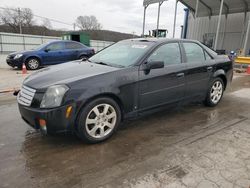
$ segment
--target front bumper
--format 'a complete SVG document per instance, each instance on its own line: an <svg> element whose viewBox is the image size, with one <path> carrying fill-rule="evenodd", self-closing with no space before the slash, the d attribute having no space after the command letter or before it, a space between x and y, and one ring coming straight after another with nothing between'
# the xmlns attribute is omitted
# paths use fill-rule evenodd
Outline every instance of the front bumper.
<svg viewBox="0 0 250 188"><path fill-rule="evenodd" d="M6 61L7 64L12 67L21 67L23 63L23 58L15 59L13 59L7 58Z"/></svg>
<svg viewBox="0 0 250 188"><path fill-rule="evenodd" d="M42 130L40 126L39 121L41 119L45 120L46 124L46 132L48 133L52 133L68 131L73 131L74 129L74 124L75 120L74 111L75 108L74 105L68 105L55 108L51 109L38 109L30 107L27 107L20 104L18 104L19 108L19 110L24 121L29 124L29 125L35 129L40 129ZM66 113L68 106L72 106L72 110L69 117L67 119L66 117Z"/></svg>

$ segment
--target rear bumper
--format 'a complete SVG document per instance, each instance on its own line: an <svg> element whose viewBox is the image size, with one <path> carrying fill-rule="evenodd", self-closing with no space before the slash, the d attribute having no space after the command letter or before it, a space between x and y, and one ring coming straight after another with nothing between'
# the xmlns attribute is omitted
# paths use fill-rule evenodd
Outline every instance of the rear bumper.
<svg viewBox="0 0 250 188"><path fill-rule="evenodd" d="M39 122L39 119L45 120L46 124L46 128L48 133L52 133L68 131L73 131L75 118L74 115L74 109L75 109L74 105L68 105L56 108L50 109L36 109L31 107L27 107L20 104L18 104L19 108L19 110L24 121L28 124L35 129L41 129ZM73 106L72 110L70 114L69 118L66 118L66 111L68 106Z"/></svg>

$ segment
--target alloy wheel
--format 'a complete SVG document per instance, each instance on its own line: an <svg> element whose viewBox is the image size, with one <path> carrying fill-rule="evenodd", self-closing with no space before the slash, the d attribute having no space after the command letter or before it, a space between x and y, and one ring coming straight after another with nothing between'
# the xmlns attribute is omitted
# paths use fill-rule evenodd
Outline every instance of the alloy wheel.
<svg viewBox="0 0 250 188"><path fill-rule="evenodd" d="M32 70L34 70L38 68L39 66L39 61L35 59L30 59L28 62L28 67Z"/></svg>
<svg viewBox="0 0 250 188"><path fill-rule="evenodd" d="M215 81L213 85L210 92L210 98L213 103L216 104L219 102L222 96L223 92L223 84L219 81Z"/></svg>
<svg viewBox="0 0 250 188"><path fill-rule="evenodd" d="M117 118L117 112L116 112L114 107L109 104L100 104L91 109L87 116L85 123L86 130L89 135L94 138L102 138L110 134L114 128L116 124Z"/></svg>

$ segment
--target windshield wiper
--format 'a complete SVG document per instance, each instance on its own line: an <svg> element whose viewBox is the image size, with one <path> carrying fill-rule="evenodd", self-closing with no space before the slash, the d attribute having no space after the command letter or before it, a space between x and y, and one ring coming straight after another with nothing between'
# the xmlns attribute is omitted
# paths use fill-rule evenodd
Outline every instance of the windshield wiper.
<svg viewBox="0 0 250 188"><path fill-rule="evenodd" d="M112 66L108 64L103 62L94 62L94 63L103 65Z"/></svg>
<svg viewBox="0 0 250 188"><path fill-rule="evenodd" d="M94 63L102 65L103 65L114 67L123 68L126 67L121 65L115 64L111 64L103 62L92 62Z"/></svg>

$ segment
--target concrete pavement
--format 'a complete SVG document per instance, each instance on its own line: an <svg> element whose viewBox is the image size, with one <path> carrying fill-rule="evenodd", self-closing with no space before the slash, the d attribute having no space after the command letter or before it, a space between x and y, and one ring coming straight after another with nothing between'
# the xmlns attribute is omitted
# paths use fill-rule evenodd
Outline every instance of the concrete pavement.
<svg viewBox="0 0 250 188"><path fill-rule="evenodd" d="M8 54L4 54L0 53L0 69L4 69L9 68L9 67L6 62L6 59Z"/></svg>

